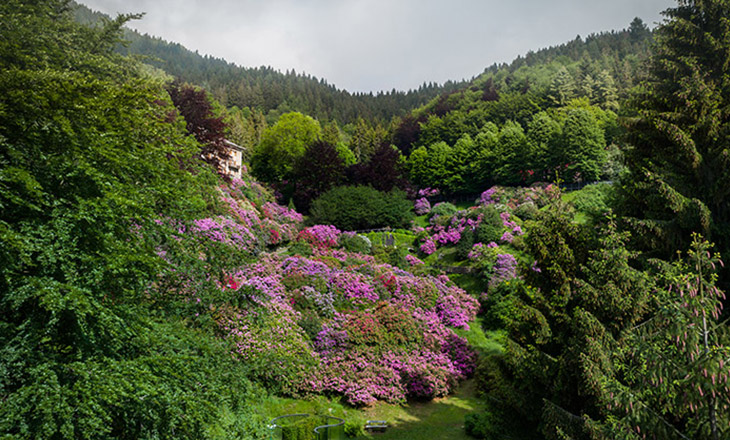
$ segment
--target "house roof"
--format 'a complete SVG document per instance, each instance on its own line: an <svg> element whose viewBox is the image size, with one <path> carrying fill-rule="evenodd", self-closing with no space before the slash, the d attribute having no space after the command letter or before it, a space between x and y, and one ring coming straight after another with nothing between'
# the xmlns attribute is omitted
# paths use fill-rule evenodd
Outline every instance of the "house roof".
<svg viewBox="0 0 730 440"><path fill-rule="evenodd" d="M239 151L243 151L245 148L236 144L231 141L227 140L229 139L224 139L224 143L229 147Z"/></svg>

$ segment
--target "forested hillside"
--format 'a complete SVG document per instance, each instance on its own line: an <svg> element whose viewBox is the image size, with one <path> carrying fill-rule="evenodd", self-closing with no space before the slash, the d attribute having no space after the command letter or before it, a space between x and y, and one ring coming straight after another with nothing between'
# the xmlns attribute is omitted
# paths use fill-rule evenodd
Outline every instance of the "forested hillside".
<svg viewBox="0 0 730 440"><path fill-rule="evenodd" d="M593 35L518 58L508 66L492 66L462 90L444 94L406 117L393 131L392 141L407 157L412 179L422 186L438 187L446 191L472 193L491 183L512 185L559 179L566 181L591 181L616 178L622 168L618 116L622 113L621 102L642 77L642 62L648 54L651 33L638 17L627 30Z"/></svg>
<svg viewBox="0 0 730 440"><path fill-rule="evenodd" d="M182 80L204 87L222 104L229 107L250 108L268 114L280 115L292 111L302 112L324 121L335 120L342 124L356 122L359 117L372 121L388 121L395 116L401 116L409 110L424 104L441 93L455 90L464 84L450 81L442 85L431 83L421 85L417 90L401 91L392 90L373 93L352 93L339 89L325 80L293 71L282 72L266 66L239 66L221 59L191 51L179 44L127 29L123 36L128 43L116 49L120 53L144 56L144 61ZM94 12L79 3L75 10L75 15L80 22L93 23L102 19L105 15Z"/></svg>

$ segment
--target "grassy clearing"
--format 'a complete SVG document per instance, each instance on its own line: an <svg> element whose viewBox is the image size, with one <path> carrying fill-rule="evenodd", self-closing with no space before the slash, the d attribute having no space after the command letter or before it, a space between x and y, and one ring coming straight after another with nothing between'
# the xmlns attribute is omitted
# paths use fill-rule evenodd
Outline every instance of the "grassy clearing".
<svg viewBox="0 0 730 440"><path fill-rule="evenodd" d="M481 293L485 291L487 287L487 283L477 274L450 274L449 278L468 293L478 299Z"/></svg>
<svg viewBox="0 0 730 440"><path fill-rule="evenodd" d="M498 354L502 352L504 348L503 343L505 336L503 332L499 331L484 331L482 325L482 318L480 317L470 324L470 330L456 329L455 332L460 336L466 338L470 345L476 349L482 355L487 355Z"/></svg>
<svg viewBox="0 0 730 440"><path fill-rule="evenodd" d="M469 439L464 430L464 415L483 408L478 396L474 380L465 381L452 395L428 401L410 401L403 405L396 405L379 402L371 407L360 409L351 408L336 401L321 397L310 399L297 399L273 397L261 404L260 411L270 419L281 415L303 413L332 415L364 426L367 420L386 420L389 427L384 433L367 433L355 438L360 440L373 439L381 439L420 440L425 438L434 439Z"/></svg>
<svg viewBox="0 0 730 440"><path fill-rule="evenodd" d="M398 247L411 247L415 238L415 235L409 231L405 230L397 230L392 232L372 232L363 234L369 239L373 245L378 244L386 244L387 240L392 237L394 241L394 245Z"/></svg>
<svg viewBox="0 0 730 440"><path fill-rule="evenodd" d="M471 207L475 206L475 200L471 200L467 201L461 201L454 204L459 210L465 210Z"/></svg>
<svg viewBox="0 0 730 440"><path fill-rule="evenodd" d="M464 430L464 416L469 413L483 408L477 396L477 391L473 379L463 383L454 394L427 402L410 402L402 406L379 403L372 407L361 410L367 420L386 420L390 427L383 433L376 433L363 435L357 438L361 440L378 438L383 440L392 439L406 440L443 439L465 440L469 439Z"/></svg>
<svg viewBox="0 0 730 440"><path fill-rule="evenodd" d="M416 225L425 228L429 226L430 226L430 224L427 219L427 215L422 215L424 216L420 216L416 217L414 221Z"/></svg>

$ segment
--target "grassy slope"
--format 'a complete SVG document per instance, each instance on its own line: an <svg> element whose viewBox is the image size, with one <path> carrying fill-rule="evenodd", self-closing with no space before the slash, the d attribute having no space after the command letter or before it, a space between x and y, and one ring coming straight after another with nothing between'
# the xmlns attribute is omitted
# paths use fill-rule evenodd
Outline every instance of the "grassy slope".
<svg viewBox="0 0 730 440"><path fill-rule="evenodd" d="M358 439L366 439L370 438L407 440L436 439L469 439L464 430L464 415L482 408L473 379L463 383L454 394L427 402L411 402L402 406L391 405L379 403L362 411L367 419L386 420L390 426L383 434L362 435Z"/></svg>

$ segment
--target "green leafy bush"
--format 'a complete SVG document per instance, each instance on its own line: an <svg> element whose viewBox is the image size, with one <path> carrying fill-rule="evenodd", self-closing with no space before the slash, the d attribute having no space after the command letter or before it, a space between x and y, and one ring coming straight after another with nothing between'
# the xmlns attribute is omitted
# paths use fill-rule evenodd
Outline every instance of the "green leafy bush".
<svg viewBox="0 0 730 440"><path fill-rule="evenodd" d="M537 205L533 202L527 202L522 204L521 204L514 209L513 213L518 217L523 220L532 220L536 219L539 211Z"/></svg>
<svg viewBox="0 0 730 440"><path fill-rule="evenodd" d="M498 210L493 205L487 205L479 208L469 215L472 217L482 215L482 222L476 227L474 238L474 243L480 243L487 244L491 242L498 242L503 233L504 226Z"/></svg>
<svg viewBox="0 0 730 440"><path fill-rule="evenodd" d="M475 243L475 239L476 235L474 231L470 228L465 228L461 235L461 238L457 244L456 249L456 255L459 260L466 260L473 247Z"/></svg>
<svg viewBox="0 0 730 440"><path fill-rule="evenodd" d="M584 213L590 217L595 218L609 211L608 200L612 191L612 187L610 184L600 183L601 184L589 185L577 192L573 202L575 209L579 212Z"/></svg>
<svg viewBox="0 0 730 440"><path fill-rule="evenodd" d="M406 258L408 251L404 246L391 246L376 244L372 250L372 254L377 260L402 269L405 269L410 266Z"/></svg>
<svg viewBox="0 0 730 440"><path fill-rule="evenodd" d="M468 435L477 439L485 439L490 438L491 428L489 413L470 413L465 416L464 424L465 430Z"/></svg>
<svg viewBox="0 0 730 440"><path fill-rule="evenodd" d="M350 252L360 253L365 254L370 254L372 247L372 243L366 236L357 234L344 233L339 236L339 244L346 250Z"/></svg>
<svg viewBox="0 0 730 440"><path fill-rule="evenodd" d="M388 226L397 228L407 226L413 217L412 204L406 197L404 192L396 190L386 193L364 186L344 186L331 189L313 202L310 222L324 224L331 224L343 230L359 230L377 228Z"/></svg>
<svg viewBox="0 0 730 440"><path fill-rule="evenodd" d="M427 216L427 218L429 221L435 217L446 217L454 215L458 210L456 206L451 203L447 202L442 202L434 205L431 210Z"/></svg>
<svg viewBox="0 0 730 440"><path fill-rule="evenodd" d="M344 427L344 432L346 436L352 438L357 437L364 434L363 423L361 420L346 420Z"/></svg>
<svg viewBox="0 0 730 440"><path fill-rule="evenodd" d="M219 210L215 176L200 159L201 145L186 133L184 121L174 118L174 108L162 85L141 73L138 65L113 53L126 17L117 18L92 29L73 23L66 0L18 1L0 2L2 21L0 95L0 355L0 437L18 439L209 439L262 438L265 424L247 404L260 398L249 381L247 365L230 360L229 348L220 343L191 315L177 313L198 303L170 300L161 293L161 275L166 267L160 243L165 235L162 219L173 218L183 223ZM190 259L202 265L197 252Z"/></svg>
<svg viewBox="0 0 730 440"><path fill-rule="evenodd" d="M285 426L282 427L282 433L281 440L314 440L315 438L314 430L318 425L318 420L314 417L306 417L289 423Z"/></svg>

